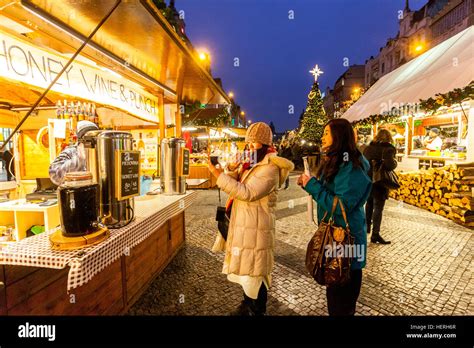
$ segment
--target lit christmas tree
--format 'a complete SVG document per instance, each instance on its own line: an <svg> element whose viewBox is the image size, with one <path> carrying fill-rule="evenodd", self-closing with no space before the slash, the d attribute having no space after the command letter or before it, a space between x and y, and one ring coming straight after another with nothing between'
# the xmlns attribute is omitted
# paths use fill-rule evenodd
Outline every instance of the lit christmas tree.
<svg viewBox="0 0 474 348"><path fill-rule="evenodd" d="M302 118L299 134L299 137L302 141L315 143L316 145L320 145L324 127L329 119L327 116L323 106L323 103L317 80L318 76L323 73L319 68L317 64L314 69L309 72L314 75L315 81L308 96L308 102Z"/></svg>

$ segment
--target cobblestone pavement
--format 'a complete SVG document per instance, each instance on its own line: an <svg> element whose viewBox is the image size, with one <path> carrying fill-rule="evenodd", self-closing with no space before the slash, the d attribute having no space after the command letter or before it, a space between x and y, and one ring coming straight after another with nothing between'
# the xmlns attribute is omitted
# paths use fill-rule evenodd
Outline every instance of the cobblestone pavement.
<svg viewBox="0 0 474 348"><path fill-rule="evenodd" d="M474 315L474 285L472 277L474 244L473 232L439 216L412 206L389 200L385 209L381 234L384 238L392 241L391 245L369 244L367 268L363 271L363 283L357 307L357 315ZM199 201L186 211L186 245L170 264L129 311L129 315L226 315L238 305L243 297L240 285L229 282L221 272L223 255L214 253L210 250L217 232L215 220L215 208L218 203L218 191L200 191ZM267 315L327 315L325 290L307 275L304 264L306 246L315 229L307 220L305 193L294 183L297 177L293 174L290 189L280 192L277 213L275 264L272 287L269 292ZM223 202L226 194L222 194Z"/></svg>

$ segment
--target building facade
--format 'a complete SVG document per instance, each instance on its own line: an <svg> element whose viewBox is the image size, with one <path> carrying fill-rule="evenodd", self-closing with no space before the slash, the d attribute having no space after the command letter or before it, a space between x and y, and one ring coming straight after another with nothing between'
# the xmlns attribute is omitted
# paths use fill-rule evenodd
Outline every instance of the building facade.
<svg viewBox="0 0 474 348"><path fill-rule="evenodd" d="M396 69L405 63L415 58L420 54L442 42L473 24L473 7L474 0L429 0L423 7L415 11L410 9L409 0L405 0L405 7L399 15L399 30L396 36L388 39L384 47L381 47L377 56L368 58L365 63L365 78L364 85L366 90L381 77Z"/></svg>
<svg viewBox="0 0 474 348"><path fill-rule="evenodd" d="M341 111L344 107L344 103L352 100L356 95L361 93L364 86L364 81L365 65L352 65L338 78L332 90L327 88L323 99L323 103L325 110L329 117L338 117Z"/></svg>

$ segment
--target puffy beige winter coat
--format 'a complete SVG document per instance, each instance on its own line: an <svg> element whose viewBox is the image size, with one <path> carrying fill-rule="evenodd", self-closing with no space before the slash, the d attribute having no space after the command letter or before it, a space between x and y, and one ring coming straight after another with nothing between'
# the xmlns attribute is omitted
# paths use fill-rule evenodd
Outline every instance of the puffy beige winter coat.
<svg viewBox="0 0 474 348"><path fill-rule="evenodd" d="M217 185L234 199L225 251L225 257L223 273L228 274L259 276L270 275L274 262L275 216L275 207L277 199L277 189L282 186L290 172L294 167L293 163L288 160L278 156L274 153L270 153L261 161L245 173L239 182L232 175L221 174L217 181Z"/></svg>

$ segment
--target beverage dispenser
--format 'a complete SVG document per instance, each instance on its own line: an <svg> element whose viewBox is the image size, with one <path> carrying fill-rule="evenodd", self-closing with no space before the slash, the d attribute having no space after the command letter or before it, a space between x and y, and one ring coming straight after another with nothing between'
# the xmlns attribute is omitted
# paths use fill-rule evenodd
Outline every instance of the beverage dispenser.
<svg viewBox="0 0 474 348"><path fill-rule="evenodd" d="M185 143L184 139L178 138L164 138L161 143L161 181L162 193L166 195L175 195L184 194L186 191L186 176L189 175L189 150L185 147Z"/></svg>
<svg viewBox="0 0 474 348"><path fill-rule="evenodd" d="M97 159L99 174L100 200L100 211L103 222L108 228L119 228L124 226L134 219L134 196L139 196L140 170L140 151L133 151L133 138L131 133L118 131L104 131L97 135Z"/></svg>
<svg viewBox="0 0 474 348"><path fill-rule="evenodd" d="M98 166L97 143L97 136L104 131L102 130L93 130L95 131L90 131L86 133L83 137L83 141L86 154L87 171L91 173L93 178L93 182L99 183L99 170Z"/></svg>

